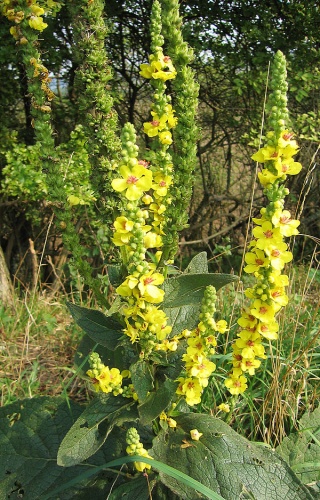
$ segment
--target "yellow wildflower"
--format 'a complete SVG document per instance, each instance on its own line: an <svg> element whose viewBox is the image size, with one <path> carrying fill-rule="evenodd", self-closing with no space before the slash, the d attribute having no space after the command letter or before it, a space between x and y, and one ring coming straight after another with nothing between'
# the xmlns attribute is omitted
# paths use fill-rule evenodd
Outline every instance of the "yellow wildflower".
<svg viewBox="0 0 320 500"><path fill-rule="evenodd" d="M152 172L141 165L137 164L131 170L127 165L123 165L119 168L121 176L122 174L122 179L114 179L112 182L112 186L115 191L121 192L125 191L125 195L128 200L133 201L138 200L142 195L144 191L148 191L151 187L152 183Z"/></svg>
<svg viewBox="0 0 320 500"><path fill-rule="evenodd" d="M233 395L238 395L244 392L247 388L247 381L246 377L242 375L238 376L237 375L232 373L225 381L225 385L229 390L229 392Z"/></svg>
<svg viewBox="0 0 320 500"><path fill-rule="evenodd" d="M190 435L192 440L194 440L199 441L200 437L204 434L202 433L201 433L196 429L194 429L190 431Z"/></svg>

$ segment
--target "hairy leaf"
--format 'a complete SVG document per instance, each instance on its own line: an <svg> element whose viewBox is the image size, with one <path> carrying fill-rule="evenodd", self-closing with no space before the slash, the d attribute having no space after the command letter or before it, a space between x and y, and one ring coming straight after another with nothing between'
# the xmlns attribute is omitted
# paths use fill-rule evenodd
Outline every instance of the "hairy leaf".
<svg viewBox="0 0 320 500"><path fill-rule="evenodd" d="M210 285L214 286L217 290L226 285L237 280L237 276L233 275L213 273L206 274L202 273L198 274L183 274L175 278L170 278L166 280L164 284L165 296L164 302L163 304L166 309L180 307L187 305L193 305L201 302L206 287Z"/></svg>
<svg viewBox="0 0 320 500"><path fill-rule="evenodd" d="M311 413L305 413L299 422L299 431L291 434L283 440L276 450L278 454L286 460L304 484L307 484L320 481L320 406Z"/></svg>
<svg viewBox="0 0 320 500"><path fill-rule="evenodd" d="M21 400L10 405L0 408L0 498L13 500L17 499L32 500L41 499L57 486L67 483L84 472L92 469L94 464L104 462L106 458L103 453L98 452L94 460L89 460L87 464L70 468L58 467L56 458L59 444L65 434L81 413L81 406L61 398L38 397L38 398ZM106 497L106 493L100 494L105 485L106 481L98 487L96 483L90 493L87 487L92 481L87 479L72 487L59 496L59 500L67 500L75 498L83 500L91 497L100 500Z"/></svg>
<svg viewBox="0 0 320 500"><path fill-rule="evenodd" d="M59 448L57 460L59 465L67 467L78 464L93 455L103 444L115 425L120 425L124 422L133 421L139 418L134 403L124 398L106 394L101 394L90 403L65 436Z"/></svg>
<svg viewBox="0 0 320 500"><path fill-rule="evenodd" d="M251 498L257 500L277 500L281 499L292 500L310 500L314 498L312 494L300 481L284 460L271 450L251 443L231 429L228 425L220 420L207 415L190 413L177 418L178 428L174 431L167 432L163 431L155 438L152 453L154 458L174 467L189 475L219 494L226 500L232 500L240 498ZM181 484L171 477L160 472L160 477L164 484L182 499L193 500L200 497L192 489ZM203 434L199 441L191 441L190 434L191 429L196 429Z"/></svg>
<svg viewBox="0 0 320 500"><path fill-rule="evenodd" d="M70 303L69 302L68 307L75 321L89 336L93 341L106 347L112 350L116 349L122 336L121 329L122 331L122 325L111 317L109 317L97 310L93 310Z"/></svg>
<svg viewBox="0 0 320 500"><path fill-rule="evenodd" d="M167 408L170 403L175 392L178 384L174 382L169 379L167 379L164 383L160 385L156 392L152 392L146 399L138 408L140 417L140 424L145 425L151 423L155 418L159 416L161 412Z"/></svg>
<svg viewBox="0 0 320 500"><path fill-rule="evenodd" d="M132 382L139 399L139 401L144 401L148 393L152 390L153 386L153 377L150 368L150 364L144 360L138 360L137 362L131 365L129 369L131 376Z"/></svg>

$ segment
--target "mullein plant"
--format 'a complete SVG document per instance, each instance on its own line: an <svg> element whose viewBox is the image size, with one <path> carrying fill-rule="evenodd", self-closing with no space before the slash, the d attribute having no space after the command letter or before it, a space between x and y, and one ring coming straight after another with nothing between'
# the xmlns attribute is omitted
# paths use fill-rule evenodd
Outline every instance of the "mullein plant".
<svg viewBox="0 0 320 500"><path fill-rule="evenodd" d="M86 251L81 244L80 236L75 229L75 206L94 201L96 197L89 195L87 200L66 191L66 180L65 167L62 157L68 155L68 144L64 151L63 146L55 147L54 133L51 123L51 107L55 96L50 86L51 79L47 68L42 64L38 37L49 25L43 20L46 15L55 15L61 9L61 4L52 0L46 0L39 5L35 0L4 0L1 7L3 15L13 24L10 28L10 32L16 42L18 60L26 70L28 91L31 101L31 110L35 147L38 147L42 174L46 188L45 194L54 213L56 224L61 231L65 247L72 253L72 262L86 283L91 288L101 304L107 306L108 301L102 292L100 280L92 276L91 266L84 257ZM104 49L105 25L103 19L103 1L89 2L85 1L71 7L76 23L75 38L83 40L79 47L89 56L78 69L76 80L81 92L85 94L86 101L90 105L85 109L84 101L79 98L81 110L79 116L84 122L83 128L76 127L75 131L71 134L70 147L74 146L72 137L85 134L94 138L98 145L94 146L93 141L84 141L82 145L78 144L80 154L84 163L88 157L91 163L91 170L96 172L101 184L106 184L112 174L111 164L108 160L108 154L116 156L120 148L120 142L116 133L117 121L112 107L113 101L105 85L111 77L111 70L107 64ZM90 175L85 174L86 180L90 187ZM109 213L113 206L106 203ZM95 181L95 188L99 182Z"/></svg>
<svg viewBox="0 0 320 500"><path fill-rule="evenodd" d="M167 317L159 306L164 300L164 291L161 287L164 281L168 262L162 260L162 250L168 230L166 214L167 207L171 202L170 189L173 179L173 166L170 148L173 142L172 131L177 124L177 118L171 104L170 96L167 92L166 81L176 78L176 72L171 58L163 53L163 38L161 34L161 7L157 0L153 5L151 19L152 53L149 58L149 64L141 64L141 76L151 80L155 89L150 121L144 123L144 133L154 140L151 149L143 158L139 158L139 150L136 144L136 135L133 125L128 123L124 126L121 137L122 141L122 158L118 170L121 177L115 178L112 182L113 189L120 194L121 215L115 219L113 242L120 247L122 261L127 275L116 291L124 301L125 305L122 310L126 325L124 332L133 343L140 342L140 357L148 357L172 330L167 324Z"/></svg>
<svg viewBox="0 0 320 500"><path fill-rule="evenodd" d="M284 56L279 50L275 56L272 68L271 90L267 110L268 115L266 141L265 145L251 158L264 166L257 175L268 202L260 211L261 216L254 219L253 238L246 254L244 272L254 275L255 281L254 287L246 289L245 294L250 302L243 310L238 322L241 329L232 345L232 361L233 369L224 383L232 395L242 394L247 389L248 375L252 376L266 357L264 342L278 339L279 324L276 317L280 310L287 305L289 299L286 293L286 288L289 284L289 278L283 271L286 264L292 260L293 256L284 239L298 234L299 221L292 218L291 213L284 208L285 197L290 193L285 185L288 175L297 175L303 166L293 158L298 152L298 146L288 125L286 61Z"/></svg>

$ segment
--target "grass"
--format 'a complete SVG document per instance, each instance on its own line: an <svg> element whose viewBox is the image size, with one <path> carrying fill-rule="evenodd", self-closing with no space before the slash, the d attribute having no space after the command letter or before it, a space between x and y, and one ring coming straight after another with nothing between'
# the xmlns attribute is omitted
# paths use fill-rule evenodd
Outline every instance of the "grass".
<svg viewBox="0 0 320 500"><path fill-rule="evenodd" d="M298 428L298 421L306 411L311 411L318 406L320 398L320 279L320 271L316 267L291 267L290 277L289 304L282 310L279 318L280 328L278 340L265 344L267 357L262 363L255 376L249 377L249 385L247 390L240 398L230 401L234 407L232 413L224 417L234 430L254 441L262 441L275 448L287 434ZM230 332L227 338L222 340L222 348L236 336L238 329L236 321L239 316L243 301L243 292L229 286L221 290L219 299L221 316L225 318L232 317ZM228 362L232 355L217 357L217 370L206 392L206 397L202 410L216 414L218 405L225 400L226 394L222 384L230 366ZM246 282L250 277L242 277ZM226 352L231 352L227 347Z"/></svg>
<svg viewBox="0 0 320 500"><path fill-rule="evenodd" d="M242 397L231 401L234 409L229 415L217 415L226 419L233 429L253 441L263 441L273 447L277 446L291 431L297 429L298 420L305 412L315 408L320 398L320 325L319 305L320 287L320 270L310 266L291 267L291 288L288 292L290 299L289 305L283 309L279 319L281 327L278 341L266 345L267 357L254 377L249 377L249 387ZM82 334L70 315L65 303L49 302L40 294L33 298L29 296L23 301L17 301L15 315L0 307L0 372L1 394L0 406L4 406L22 398L30 398L40 395L57 395L62 394L79 401L87 401L89 397L85 382L77 377L73 367L73 359ZM216 415L218 405L228 397L224 385L224 380L229 369L230 351L229 344L237 332L237 321L243 302L243 290L228 285L219 292L219 311L222 318L231 318L230 332L224 337L216 359L217 369L206 391L204 401L198 410ZM251 278L244 276L244 287Z"/></svg>
<svg viewBox="0 0 320 500"><path fill-rule="evenodd" d="M86 398L84 384L74 377L73 358L81 336L81 331L73 321L65 305L57 302L48 302L43 296L39 295L34 298L27 296L24 301L16 300L14 312L0 307L0 376L1 394L0 405L4 406L22 398L31 398L38 395L50 395L54 396L65 393L69 396L80 399Z"/></svg>

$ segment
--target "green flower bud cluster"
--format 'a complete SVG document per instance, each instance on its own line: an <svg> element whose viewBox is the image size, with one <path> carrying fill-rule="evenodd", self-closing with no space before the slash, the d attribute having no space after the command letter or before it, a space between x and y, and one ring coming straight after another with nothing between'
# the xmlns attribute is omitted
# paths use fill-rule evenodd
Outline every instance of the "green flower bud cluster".
<svg viewBox="0 0 320 500"><path fill-rule="evenodd" d="M276 53L272 67L272 91L267 108L270 114L267 118L267 124L269 128L266 145L253 155L252 159L265 165L258 176L269 202L266 207L262 207L260 211L261 217L252 219L256 225L253 229L253 238L250 244L250 249L245 256L246 265L243 271L253 274L256 280L254 287L246 289L245 294L251 301L248 307L243 310L238 322L241 329L232 345L233 353L232 362L233 368L225 382L226 386L232 395L242 394L247 388L247 375L253 376L261 364L261 360L266 358L263 340L277 340L279 327L276 317L280 310L288 304L289 298L286 294L286 288L289 284L289 277L282 272L286 264L292 260L293 256L284 240L288 237L299 234L298 227L300 222L292 218L290 212L284 209L284 198L290 191L283 185L288 175L297 175L303 166L299 163L294 161L293 156L298 152L298 146L293 137L293 133L286 129L288 118L287 101L286 64L284 56L280 51Z"/></svg>
<svg viewBox="0 0 320 500"><path fill-rule="evenodd" d="M104 18L104 0L96 0L89 2L85 0L80 0L76 2L68 2L68 8L72 17L75 21L73 27L74 44L73 48L75 60L79 66L76 72L74 84L74 92L76 104L79 112L79 118L83 126L87 140L85 146L88 152L92 168L91 180L99 202L100 215L106 222L104 229L105 237L109 237L108 246L111 245L111 234L109 222L112 218L116 203L110 186L114 175L112 161L119 157L121 146L118 130L118 122L117 115L113 107L113 100L110 90L110 81L112 77L112 72L107 59L104 42L107 35L107 30Z"/></svg>
<svg viewBox="0 0 320 500"><path fill-rule="evenodd" d="M266 111L268 118L268 129L274 131L274 135L268 139L268 145L272 146L276 146L282 131L286 129L289 125L289 115L287 105L287 93L288 87L287 80L286 61L285 57L281 51L277 51L274 57L272 68L271 84L270 85L272 92L269 97Z"/></svg>
<svg viewBox="0 0 320 500"><path fill-rule="evenodd" d="M167 237L171 244L170 259L176 254L177 244L176 234L187 226L188 214L188 208L191 198L193 182L193 173L197 161L196 152L196 144L198 136L198 130L195 119L197 110L199 86L195 81L194 72L188 65L192 62L193 54L191 50L183 39L181 29L182 20L179 14L179 0L164 0L162 4L162 20L164 35L167 42L167 52L172 59L177 71L177 77L172 81L173 105L179 118L174 133L174 140L175 146L173 155L174 173L174 180L171 195L175 202L168 207L168 226L170 230Z"/></svg>
<svg viewBox="0 0 320 500"><path fill-rule="evenodd" d="M140 441L140 436L135 428L129 428L126 435L126 441L128 445L126 449L127 454L132 456L135 455L139 455L145 457L152 458L144 448L142 443ZM134 462L135 467L138 471L142 472L146 469L150 469L151 465L141 462Z"/></svg>

